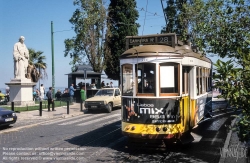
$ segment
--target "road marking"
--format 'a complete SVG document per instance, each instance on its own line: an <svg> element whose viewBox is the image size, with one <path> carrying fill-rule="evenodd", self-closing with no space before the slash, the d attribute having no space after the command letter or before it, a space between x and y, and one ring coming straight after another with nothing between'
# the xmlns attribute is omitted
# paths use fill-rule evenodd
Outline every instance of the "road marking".
<svg viewBox="0 0 250 163"><path fill-rule="evenodd" d="M83 121L94 118L100 117L106 115L104 114L97 114L99 115L90 116L83 119L79 119L72 121L69 119L67 119L71 121L67 122L65 122L57 125L67 125L72 124Z"/></svg>
<svg viewBox="0 0 250 163"><path fill-rule="evenodd" d="M79 126L83 126L91 124L97 122L104 120L109 119L113 117L120 116L120 114L114 114L109 116L108 116L98 119L86 122L79 124L76 125Z"/></svg>
<svg viewBox="0 0 250 163"><path fill-rule="evenodd" d="M93 115L91 114L84 114L82 115L76 116L71 118L71 117L66 118L59 120L52 121L48 122L46 122L40 125L48 125L62 122L70 120L78 119L82 117L87 117ZM103 115L105 115L104 113Z"/></svg>

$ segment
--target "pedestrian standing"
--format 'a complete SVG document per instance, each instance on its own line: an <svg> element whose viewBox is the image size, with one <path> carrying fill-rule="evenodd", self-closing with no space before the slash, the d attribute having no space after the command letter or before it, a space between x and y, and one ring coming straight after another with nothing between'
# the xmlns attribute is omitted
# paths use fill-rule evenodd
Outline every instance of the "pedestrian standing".
<svg viewBox="0 0 250 163"><path fill-rule="evenodd" d="M104 80L103 82L102 80L101 87L102 88L106 87L105 86Z"/></svg>
<svg viewBox="0 0 250 163"><path fill-rule="evenodd" d="M52 96L52 87L49 87L49 90L46 95L47 96L48 106L48 111L50 111L50 105L52 104L53 105L53 101L54 103ZM52 106L52 107L53 107L54 106Z"/></svg>
<svg viewBox="0 0 250 163"><path fill-rule="evenodd" d="M84 87L81 87L80 96L81 94L81 106L80 104L81 108L81 112L83 108L83 101L84 103L86 99L86 95L85 92Z"/></svg>
<svg viewBox="0 0 250 163"><path fill-rule="evenodd" d="M73 101L74 94L75 90L74 88L74 84L72 83L69 89L70 99L71 104Z"/></svg>
<svg viewBox="0 0 250 163"><path fill-rule="evenodd" d="M37 88L36 90L36 95L35 99L39 99L38 100L40 99L41 101L40 96L40 92Z"/></svg>
<svg viewBox="0 0 250 163"><path fill-rule="evenodd" d="M86 100L86 96L85 92L84 87L82 87L80 92L81 96L82 103L83 102Z"/></svg>
<svg viewBox="0 0 250 163"><path fill-rule="evenodd" d="M113 82L110 82L110 88L113 88Z"/></svg>
<svg viewBox="0 0 250 163"><path fill-rule="evenodd" d="M45 86L44 88L43 84L41 84L40 89L40 99L43 100L44 100L45 90Z"/></svg>

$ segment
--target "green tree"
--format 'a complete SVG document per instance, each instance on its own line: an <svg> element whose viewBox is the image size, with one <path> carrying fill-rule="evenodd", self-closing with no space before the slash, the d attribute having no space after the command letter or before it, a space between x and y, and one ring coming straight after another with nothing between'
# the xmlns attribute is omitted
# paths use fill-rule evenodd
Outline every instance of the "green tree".
<svg viewBox="0 0 250 163"><path fill-rule="evenodd" d="M72 67L73 72L76 64L81 64L85 62L85 61L89 63L92 67L95 72L102 72L104 66L103 61L103 46L104 30L106 18L106 10L103 4L102 5L102 0L74 0L74 5L78 6L73 15L69 21L74 25L74 29L76 36L70 39L65 39L65 51L64 55L65 57L69 55L72 60L70 63Z"/></svg>
<svg viewBox="0 0 250 163"><path fill-rule="evenodd" d="M193 4L185 4L186 15L180 15L187 20L189 27L190 33L192 33L192 38L193 42L201 51L217 55L223 58L228 57L233 59L227 62L216 61L215 66L217 73L214 77L217 87L223 90L222 98L228 99L230 105L236 108L242 108L242 114L236 125L236 128L240 141L250 141L250 108L249 110L250 102L250 66L249 68L250 60L250 36L249 32L250 24L250 11L249 0L210 0L206 1L198 0L193 0ZM238 64L238 68L234 66Z"/></svg>
<svg viewBox="0 0 250 163"><path fill-rule="evenodd" d="M239 47L245 54L248 54L249 48L249 43L245 40L248 40L249 36L250 8L249 4L249 0L210 0L206 1L200 0L193 0L193 4L185 4L184 6L186 12L181 15L182 19L182 23L188 22L189 33L192 33L192 40L195 45L198 46L200 50L209 53L215 54L223 58L227 56L228 57L233 57L237 59L241 59L237 52Z"/></svg>
<svg viewBox="0 0 250 163"><path fill-rule="evenodd" d="M114 80L119 80L120 78L120 71L119 58L121 55L125 50L125 44L126 46L125 37L128 36L133 36L138 34L138 30L139 24L135 22L138 19L139 15L137 10L136 9L136 1L134 0L110 0L110 3L108 9L107 28L105 40L105 46L104 59L106 67L104 71L108 77Z"/></svg>
<svg viewBox="0 0 250 163"><path fill-rule="evenodd" d="M249 108L250 102L250 67L248 66L250 63L250 55L246 55L246 57L241 61L245 63L247 66L243 69L242 67L240 68L235 67L234 62L235 61L230 60L226 62L219 60L214 64L215 68L217 72L214 77L215 83L216 83L216 87L221 89L222 90L222 94L220 97L227 99L229 105L237 109L240 108L242 109L242 115L238 116L239 120L236 124L232 129L237 131L238 132L238 136L240 141L249 141L250 139L250 112Z"/></svg>
<svg viewBox="0 0 250 163"><path fill-rule="evenodd" d="M163 11L166 18L166 27L163 27L162 31L161 29L161 33L175 33L181 36L178 38L183 41L187 41L188 37L187 30L187 23L185 22L186 18L184 17L186 12L186 8L183 5L188 3L187 0L166 0L167 6ZM182 15L182 17L179 16ZM162 0L161 1L162 3Z"/></svg>
<svg viewBox="0 0 250 163"><path fill-rule="evenodd" d="M30 48L28 48L29 52L29 63L30 65L34 65L37 70L39 73L39 79L46 79L47 77L46 68L47 70L47 63L43 61L46 60L46 57L42 55L44 53L41 51L35 51L34 49Z"/></svg>

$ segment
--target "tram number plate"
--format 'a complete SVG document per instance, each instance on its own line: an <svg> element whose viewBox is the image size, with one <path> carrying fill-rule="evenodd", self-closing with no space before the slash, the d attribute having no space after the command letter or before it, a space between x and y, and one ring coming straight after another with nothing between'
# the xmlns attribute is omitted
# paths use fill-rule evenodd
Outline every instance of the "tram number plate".
<svg viewBox="0 0 250 163"><path fill-rule="evenodd" d="M91 108L97 108L97 106L91 106Z"/></svg>
<svg viewBox="0 0 250 163"><path fill-rule="evenodd" d="M13 118L7 118L6 117L5 122L13 121Z"/></svg>

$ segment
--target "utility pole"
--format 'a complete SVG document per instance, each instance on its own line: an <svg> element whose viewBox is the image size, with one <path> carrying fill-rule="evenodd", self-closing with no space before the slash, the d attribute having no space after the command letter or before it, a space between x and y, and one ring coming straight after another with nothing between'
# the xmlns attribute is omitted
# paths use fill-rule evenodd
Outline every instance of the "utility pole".
<svg viewBox="0 0 250 163"><path fill-rule="evenodd" d="M53 34L54 36L53 27L53 21L51 21L51 43L52 57L52 89L53 87L52 92L53 99L55 96L55 89L54 91L55 87L55 83L54 68L54 38Z"/></svg>

